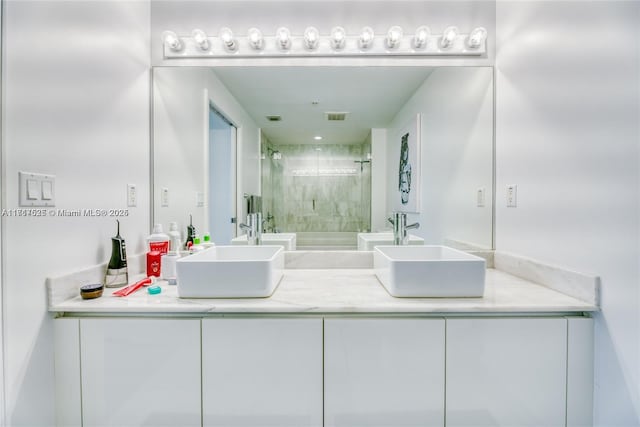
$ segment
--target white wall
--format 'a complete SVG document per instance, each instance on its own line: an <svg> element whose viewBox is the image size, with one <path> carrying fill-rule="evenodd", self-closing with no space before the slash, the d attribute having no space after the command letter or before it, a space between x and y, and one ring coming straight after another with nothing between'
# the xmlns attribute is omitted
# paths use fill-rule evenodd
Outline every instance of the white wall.
<svg viewBox="0 0 640 427"><path fill-rule="evenodd" d="M598 426L640 426L640 211L639 158L640 138L640 2L545 2L498 1L497 6L497 172L497 216L496 245L498 250L507 251L602 276L602 312L595 316L595 420ZM518 208L505 208L505 188L507 184L518 184Z"/></svg>
<svg viewBox="0 0 640 427"><path fill-rule="evenodd" d="M166 229L170 221L177 221L180 232L185 235L189 214L193 213L194 225L201 236L205 230L206 207L196 207L195 191L205 192L205 169L207 162L205 147L208 142L208 109L204 96L206 88L210 100L237 128L238 197L241 203L243 193L260 194L260 147L259 130L254 122L210 68L192 67L155 67L154 73L154 221L162 223ZM160 191L164 186L170 190L169 207L161 207ZM240 204L238 208L239 221L243 221Z"/></svg>
<svg viewBox="0 0 640 427"><path fill-rule="evenodd" d="M400 145L395 138L400 129L420 112L421 114L421 163L420 183L421 210L419 215L409 215L409 221L419 221L422 227L410 233L423 237L428 243L439 244L448 238L486 247L492 247L492 215L491 202L493 171L493 70L489 67L441 67L434 70L397 114L388 130L387 155L387 211L392 212L397 194ZM477 207L476 190L483 187L487 193L485 207Z"/></svg>
<svg viewBox="0 0 640 427"><path fill-rule="evenodd" d="M205 224L205 207L196 207L196 192L205 192L205 144L208 140L207 133L208 108L204 93L208 76L210 71L203 68L182 69L178 68L155 68L153 72L153 118L154 130L153 142L154 158L154 195L153 199L154 215L153 221L161 224L168 231L168 223L174 221L178 223L179 230L185 240L186 227L189 223L189 214L193 214L193 222L198 233L202 236ZM169 207L161 207L161 188L167 188L169 192Z"/></svg>
<svg viewBox="0 0 640 427"><path fill-rule="evenodd" d="M121 219L121 234L126 240L129 255L143 252L143 239L149 232L149 3L142 1L103 2L5 1L5 40L3 82L5 101L3 186L6 208L18 208L18 170L56 174L57 208L126 208L126 184L135 183L138 189L138 207L129 209L129 216ZM45 426L54 424L52 317L47 311L45 278L107 261L111 250L110 238L115 232L115 218L4 217L4 341L7 409L6 426Z"/></svg>

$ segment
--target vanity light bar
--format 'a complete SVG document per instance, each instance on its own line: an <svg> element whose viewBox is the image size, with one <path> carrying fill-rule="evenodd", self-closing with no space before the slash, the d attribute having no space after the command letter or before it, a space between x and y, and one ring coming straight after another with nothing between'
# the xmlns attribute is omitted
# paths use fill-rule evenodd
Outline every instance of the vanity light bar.
<svg viewBox="0 0 640 427"><path fill-rule="evenodd" d="M250 28L246 35L234 36L230 29L224 27L218 36L209 36L197 29L189 36L177 36L173 31L164 31L163 36L164 59L196 58L257 57L288 57L393 56L480 56L486 54L486 30L480 27L473 30L468 34L462 34L454 27L449 27L439 35L431 34L427 26L421 26L413 33L404 33L400 27L394 25L386 33L374 34L370 27L365 27L359 35L347 34L342 27L334 27L329 35L320 35L314 27L307 28L303 35L292 35L286 27L280 27L274 35L265 36L256 28Z"/></svg>

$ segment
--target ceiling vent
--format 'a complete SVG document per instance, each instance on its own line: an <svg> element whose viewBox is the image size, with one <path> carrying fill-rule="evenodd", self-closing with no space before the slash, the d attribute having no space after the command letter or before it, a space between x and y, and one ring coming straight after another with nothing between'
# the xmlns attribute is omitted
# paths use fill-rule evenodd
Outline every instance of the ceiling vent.
<svg viewBox="0 0 640 427"><path fill-rule="evenodd" d="M346 118L349 113L347 112L325 112L328 121L345 121Z"/></svg>
<svg viewBox="0 0 640 427"><path fill-rule="evenodd" d="M279 115L270 115L266 116L267 120L271 122L278 122L282 120L282 117Z"/></svg>

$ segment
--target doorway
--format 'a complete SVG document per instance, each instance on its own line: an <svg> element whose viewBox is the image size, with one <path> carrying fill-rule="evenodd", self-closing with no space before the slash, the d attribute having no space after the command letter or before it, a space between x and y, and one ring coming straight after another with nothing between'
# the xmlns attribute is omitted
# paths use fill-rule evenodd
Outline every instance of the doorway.
<svg viewBox="0 0 640 427"><path fill-rule="evenodd" d="M236 142L237 128L209 102L208 150L209 154L208 159L209 168L208 191L209 208L208 213L209 231L213 242L217 245L229 245L236 234L236 202L235 198L236 192Z"/></svg>

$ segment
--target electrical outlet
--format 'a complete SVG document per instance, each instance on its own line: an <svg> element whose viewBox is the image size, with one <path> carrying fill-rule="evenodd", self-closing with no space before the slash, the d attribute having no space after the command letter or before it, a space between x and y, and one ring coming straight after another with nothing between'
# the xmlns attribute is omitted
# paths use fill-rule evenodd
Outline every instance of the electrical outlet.
<svg viewBox="0 0 640 427"><path fill-rule="evenodd" d="M507 185L506 188L506 197L507 207L517 207L517 185Z"/></svg>
<svg viewBox="0 0 640 427"><path fill-rule="evenodd" d="M130 207L136 207L137 205L137 188L135 184L127 184L127 206Z"/></svg>
<svg viewBox="0 0 640 427"><path fill-rule="evenodd" d="M483 187L477 189L477 207L484 207L485 205L485 188Z"/></svg>
<svg viewBox="0 0 640 427"><path fill-rule="evenodd" d="M168 207L169 205L169 189L165 187L164 186L161 190L161 207Z"/></svg>
<svg viewBox="0 0 640 427"><path fill-rule="evenodd" d="M204 207L204 193L202 192L196 192L196 207Z"/></svg>

